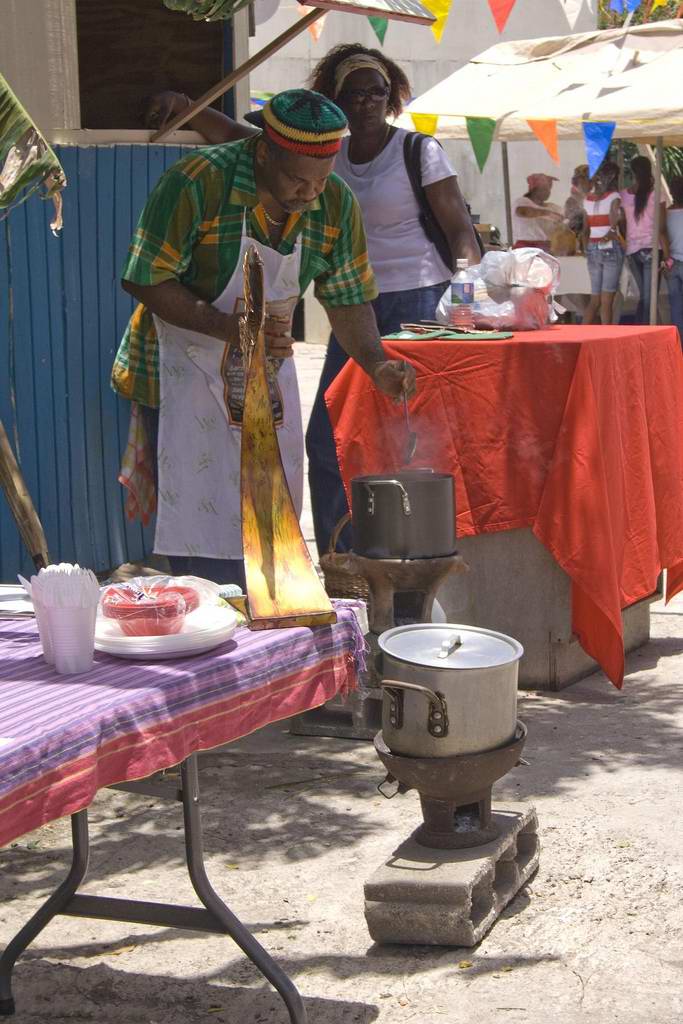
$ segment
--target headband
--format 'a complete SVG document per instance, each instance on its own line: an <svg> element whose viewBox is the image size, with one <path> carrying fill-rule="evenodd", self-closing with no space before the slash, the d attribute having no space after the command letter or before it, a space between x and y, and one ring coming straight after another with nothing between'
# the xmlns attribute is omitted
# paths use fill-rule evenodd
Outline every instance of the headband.
<svg viewBox="0 0 683 1024"><path fill-rule="evenodd" d="M342 61L337 67L335 71L335 100L341 91L345 79L352 73L358 70L367 69L377 71L381 76L389 87L391 87L391 80L385 66L381 60L370 55L357 54L349 57Z"/></svg>

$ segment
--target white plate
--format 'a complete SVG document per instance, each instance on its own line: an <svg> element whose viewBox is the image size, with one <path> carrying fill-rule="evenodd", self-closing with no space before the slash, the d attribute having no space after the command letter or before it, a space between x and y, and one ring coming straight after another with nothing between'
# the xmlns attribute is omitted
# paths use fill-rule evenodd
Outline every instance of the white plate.
<svg viewBox="0 0 683 1024"><path fill-rule="evenodd" d="M21 586L15 585L0 585L0 613L25 613L34 614L34 610L32 602L25 590Z"/></svg>
<svg viewBox="0 0 683 1024"><path fill-rule="evenodd" d="M217 606L200 608L186 617L182 630L176 634L153 636L131 637L122 633L114 621L98 615L95 637L95 649L125 658L149 659L181 657L202 653L219 645L231 637L237 626L237 614L230 608Z"/></svg>
<svg viewBox="0 0 683 1024"><path fill-rule="evenodd" d="M125 659L150 661L176 659L186 657L192 657L209 651L214 648L219 646L230 638L236 629L236 624L224 636L206 640L200 645L196 644L185 650L157 651L153 653L149 652L143 652L134 647L125 648L115 647L109 647L105 641L95 641L95 650ZM136 638L128 638L132 641Z"/></svg>

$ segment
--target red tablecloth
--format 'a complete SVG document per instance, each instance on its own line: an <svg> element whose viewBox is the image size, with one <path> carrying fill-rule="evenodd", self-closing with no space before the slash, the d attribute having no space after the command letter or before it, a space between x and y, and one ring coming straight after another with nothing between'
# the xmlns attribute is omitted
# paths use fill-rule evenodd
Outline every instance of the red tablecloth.
<svg viewBox="0 0 683 1024"><path fill-rule="evenodd" d="M621 609L653 592L660 569L668 568L667 600L683 587L683 356L674 327L557 327L541 332L517 334L508 341L388 341L384 347L394 355L407 359L417 368L418 392L410 407L413 426L419 437L414 465L454 474L458 533L465 536L529 526L570 577L573 585L573 628L585 650L597 660L616 687L623 683L624 657ZM346 485L356 475L399 470L406 436L402 410L380 395L356 364L350 361L325 395L335 431L340 466Z"/></svg>

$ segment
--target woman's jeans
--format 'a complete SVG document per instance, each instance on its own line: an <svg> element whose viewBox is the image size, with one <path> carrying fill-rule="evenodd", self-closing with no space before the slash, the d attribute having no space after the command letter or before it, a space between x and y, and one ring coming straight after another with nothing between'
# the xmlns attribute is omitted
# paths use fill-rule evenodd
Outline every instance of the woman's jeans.
<svg viewBox="0 0 683 1024"><path fill-rule="evenodd" d="M635 322L639 324L649 324L650 318L651 285L652 263L652 248L645 248L627 256L629 267L636 281L640 296L636 313Z"/></svg>
<svg viewBox="0 0 683 1024"><path fill-rule="evenodd" d="M683 346L683 260L674 260L673 266L668 275L668 287L671 317L672 324L678 328L681 343Z"/></svg>
<svg viewBox="0 0 683 1024"><path fill-rule="evenodd" d="M349 359L333 335L331 335L322 372L306 435L306 447L309 463L308 475L316 543L320 556L328 551L330 538L337 523L349 511L338 465L333 433L323 395ZM401 323L434 319L436 307L448 284L444 282L436 285L398 292L381 293L372 303L381 337L399 331ZM338 550L349 550L351 546L351 531L347 526L339 539Z"/></svg>

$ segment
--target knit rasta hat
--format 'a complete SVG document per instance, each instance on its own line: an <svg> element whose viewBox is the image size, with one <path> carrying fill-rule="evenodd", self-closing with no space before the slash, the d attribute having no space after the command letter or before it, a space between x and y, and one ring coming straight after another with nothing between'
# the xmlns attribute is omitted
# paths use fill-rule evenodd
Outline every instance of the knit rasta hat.
<svg viewBox="0 0 683 1024"><path fill-rule="evenodd" d="M309 156L323 158L332 156L338 152L347 127L347 121L343 113L337 105L319 93L304 89L293 89L276 94L263 108L264 126L267 137L275 144L291 151Z"/></svg>

